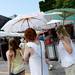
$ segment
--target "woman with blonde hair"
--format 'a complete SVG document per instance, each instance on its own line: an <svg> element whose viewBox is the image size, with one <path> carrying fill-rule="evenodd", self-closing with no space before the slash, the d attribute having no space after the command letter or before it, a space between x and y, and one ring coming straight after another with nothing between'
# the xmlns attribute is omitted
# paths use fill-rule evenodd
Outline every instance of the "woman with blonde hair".
<svg viewBox="0 0 75 75"><path fill-rule="evenodd" d="M59 39L58 50L59 57L62 67L64 67L66 75L75 75L75 50L74 45L71 39L70 38L70 37L65 28L62 24L61 26L57 27L56 30L57 35Z"/></svg>

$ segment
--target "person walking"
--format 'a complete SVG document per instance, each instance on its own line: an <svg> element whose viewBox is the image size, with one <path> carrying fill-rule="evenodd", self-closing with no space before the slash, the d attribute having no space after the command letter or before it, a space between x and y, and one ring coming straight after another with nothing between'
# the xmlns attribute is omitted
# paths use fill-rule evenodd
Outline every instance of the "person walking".
<svg viewBox="0 0 75 75"><path fill-rule="evenodd" d="M25 62L28 61L30 69L30 71L31 75L49 75L48 69L48 65L47 62L48 64L48 59L46 59L47 55L46 57L45 54L46 50L45 52L45 46L43 41L39 41L37 38L37 35L35 30L31 28L28 28L25 32L24 36L25 36L26 43L24 55Z"/></svg>
<svg viewBox="0 0 75 75"><path fill-rule="evenodd" d="M61 63L62 67L64 67L65 71L65 74L68 75L75 75L75 48L73 43L71 39L64 26L62 25L58 27L57 26L56 32L59 39L58 49L59 59Z"/></svg>
<svg viewBox="0 0 75 75"><path fill-rule="evenodd" d="M8 63L8 71L9 75L25 75L25 68L21 66L24 62L23 61L22 53L20 47L19 47L17 42L16 39L12 38L10 38L9 41L9 48L7 52L6 51L6 55ZM22 68L21 69L21 67L22 67Z"/></svg>

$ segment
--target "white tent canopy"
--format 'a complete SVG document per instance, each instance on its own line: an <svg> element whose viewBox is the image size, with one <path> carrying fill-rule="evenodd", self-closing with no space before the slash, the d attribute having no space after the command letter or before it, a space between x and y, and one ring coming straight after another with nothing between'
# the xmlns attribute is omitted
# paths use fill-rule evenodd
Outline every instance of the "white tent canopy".
<svg viewBox="0 0 75 75"><path fill-rule="evenodd" d="M6 36L11 37L24 37L24 33L11 33L10 31L10 33L2 31L0 31L0 37L8 37Z"/></svg>

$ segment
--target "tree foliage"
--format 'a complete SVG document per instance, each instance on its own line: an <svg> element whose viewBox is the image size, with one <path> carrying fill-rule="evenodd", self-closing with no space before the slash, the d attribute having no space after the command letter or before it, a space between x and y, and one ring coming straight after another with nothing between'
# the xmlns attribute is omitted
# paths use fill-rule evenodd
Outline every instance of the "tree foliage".
<svg viewBox="0 0 75 75"><path fill-rule="evenodd" d="M53 0L48 0L45 2L41 1L39 2L39 6L41 11L46 11L52 9L54 9L55 5L55 2L57 1Z"/></svg>
<svg viewBox="0 0 75 75"><path fill-rule="evenodd" d="M56 7L54 8L62 8L63 4L63 0L56 0L56 5L55 3Z"/></svg>
<svg viewBox="0 0 75 75"><path fill-rule="evenodd" d="M45 2L41 1L39 3L40 11L44 11L44 12L52 9L61 8L75 8L75 0L45 0Z"/></svg>
<svg viewBox="0 0 75 75"><path fill-rule="evenodd" d="M65 7L70 8L75 8L75 0L64 0L63 5L64 8L67 8Z"/></svg>

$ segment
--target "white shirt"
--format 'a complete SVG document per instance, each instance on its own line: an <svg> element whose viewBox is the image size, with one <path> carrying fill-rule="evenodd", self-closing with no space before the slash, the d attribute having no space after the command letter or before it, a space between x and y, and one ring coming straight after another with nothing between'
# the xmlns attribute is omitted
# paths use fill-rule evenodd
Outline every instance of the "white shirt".
<svg viewBox="0 0 75 75"><path fill-rule="evenodd" d="M60 41L58 47L58 51L59 57L61 61L61 65L64 67L68 67L75 63L75 53L73 49L72 54L69 54L65 49L61 40Z"/></svg>
<svg viewBox="0 0 75 75"><path fill-rule="evenodd" d="M33 42L29 42L26 44L27 46L32 48L34 51L34 52L29 58L29 64L31 75L42 75L42 71L43 73L43 75L49 75L48 69L48 65L46 64L45 57L45 46L43 41L39 41L41 42L41 46L40 44L37 44ZM27 52L24 52L24 58L25 58L28 51L29 50L24 50ZM42 46L42 50L41 48ZM42 57L41 58L41 56L42 56ZM42 70L41 71L41 69L42 69Z"/></svg>

